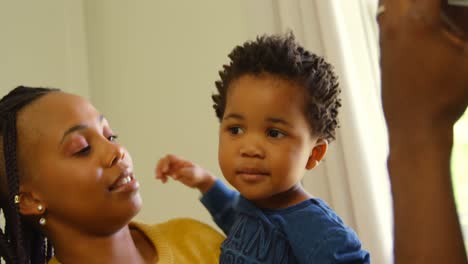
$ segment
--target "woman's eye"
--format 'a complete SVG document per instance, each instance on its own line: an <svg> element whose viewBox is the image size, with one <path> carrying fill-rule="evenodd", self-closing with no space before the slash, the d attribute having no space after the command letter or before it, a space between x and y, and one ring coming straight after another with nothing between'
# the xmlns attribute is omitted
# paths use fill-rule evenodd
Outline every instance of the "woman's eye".
<svg viewBox="0 0 468 264"><path fill-rule="evenodd" d="M118 136L119 135L112 135L108 137L108 140L113 142L117 140Z"/></svg>
<svg viewBox="0 0 468 264"><path fill-rule="evenodd" d="M287 135L286 134L276 129L270 129L267 131L267 135L270 137L275 138L282 138Z"/></svg>
<svg viewBox="0 0 468 264"><path fill-rule="evenodd" d="M75 155L78 156L85 156L89 154L91 150L91 146L89 145L76 152Z"/></svg>
<svg viewBox="0 0 468 264"><path fill-rule="evenodd" d="M242 133L244 132L242 128L236 126L228 128L229 132L233 135L243 134Z"/></svg>

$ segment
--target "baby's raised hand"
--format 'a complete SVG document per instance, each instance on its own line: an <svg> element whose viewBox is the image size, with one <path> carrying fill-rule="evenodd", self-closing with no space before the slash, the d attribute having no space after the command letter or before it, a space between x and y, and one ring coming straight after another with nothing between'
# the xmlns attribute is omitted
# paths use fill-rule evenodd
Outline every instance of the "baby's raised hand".
<svg viewBox="0 0 468 264"><path fill-rule="evenodd" d="M163 183L167 182L168 176L180 182L189 187L198 189L203 193L207 191L214 183L216 179L213 175L201 167L194 163L177 156L169 154L159 160L157 164L155 169L156 179L160 179Z"/></svg>

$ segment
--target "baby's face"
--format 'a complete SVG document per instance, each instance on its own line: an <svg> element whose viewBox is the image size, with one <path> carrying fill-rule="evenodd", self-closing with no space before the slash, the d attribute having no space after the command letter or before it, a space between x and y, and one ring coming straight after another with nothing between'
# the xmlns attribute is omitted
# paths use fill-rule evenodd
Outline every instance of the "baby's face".
<svg viewBox="0 0 468 264"><path fill-rule="evenodd" d="M249 75L242 76L231 84L228 92L226 106L220 128L219 145L219 161L221 169L228 182L232 185L245 197L262 207L275 208L273 201L278 200L285 192L300 185L300 181L305 172L307 164L311 162L310 158L317 139L311 136L310 129L303 112L304 100L304 95L300 87L295 83L264 74L259 76ZM294 199L289 192L288 199Z"/></svg>

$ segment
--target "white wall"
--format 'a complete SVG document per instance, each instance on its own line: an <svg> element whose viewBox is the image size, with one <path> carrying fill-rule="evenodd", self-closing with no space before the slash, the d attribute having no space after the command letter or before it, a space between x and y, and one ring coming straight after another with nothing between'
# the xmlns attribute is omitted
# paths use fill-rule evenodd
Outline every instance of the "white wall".
<svg viewBox="0 0 468 264"><path fill-rule="evenodd" d="M19 85L59 87L71 92L87 97L89 96L88 83L87 55L83 18L82 1L67 0L28 1L22 0L11 1L7 0L0 0L0 94L4 94Z"/></svg>

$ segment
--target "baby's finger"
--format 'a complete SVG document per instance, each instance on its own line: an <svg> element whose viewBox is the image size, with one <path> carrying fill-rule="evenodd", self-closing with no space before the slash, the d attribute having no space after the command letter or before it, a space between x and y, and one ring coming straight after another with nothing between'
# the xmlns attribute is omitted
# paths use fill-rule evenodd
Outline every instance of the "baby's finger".
<svg viewBox="0 0 468 264"><path fill-rule="evenodd" d="M157 174L155 178L156 180L160 180L162 183L166 183L167 181L167 175L165 174L164 174L161 173Z"/></svg>
<svg viewBox="0 0 468 264"><path fill-rule="evenodd" d="M180 180L182 177L182 175L178 174L177 174L170 175L171 178L175 180Z"/></svg>
<svg viewBox="0 0 468 264"><path fill-rule="evenodd" d="M160 178L162 183L166 183L168 181L168 177L165 175L164 175Z"/></svg>
<svg viewBox="0 0 468 264"><path fill-rule="evenodd" d="M165 157L160 159L157 164L156 167L155 171L157 179L158 178L164 176L162 175L168 172L170 165L170 161L167 156Z"/></svg>
<svg viewBox="0 0 468 264"><path fill-rule="evenodd" d="M170 154L166 156L171 162L171 166L174 166L175 169L179 169L183 167L192 166L193 166L193 163L190 161L182 157L171 154Z"/></svg>

